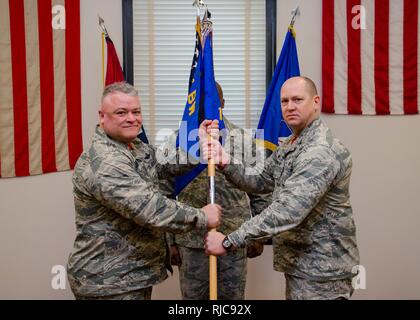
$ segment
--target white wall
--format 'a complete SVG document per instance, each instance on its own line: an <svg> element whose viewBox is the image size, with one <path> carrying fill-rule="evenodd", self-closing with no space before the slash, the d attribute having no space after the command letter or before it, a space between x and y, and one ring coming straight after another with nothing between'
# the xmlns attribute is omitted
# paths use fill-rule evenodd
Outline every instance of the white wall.
<svg viewBox="0 0 420 320"><path fill-rule="evenodd" d="M420 211L417 206L417 199L420 195L420 116L383 117L322 116L327 123L352 152L354 165L351 190L362 264L367 269L367 290L357 290L354 297L360 299L393 298L420 299L420 236L418 230L420 226ZM10 179L0 179L0 289L0 299L71 299L72 295L68 287L63 291L51 289L51 268L55 265L65 265L74 240L74 213L71 183L71 171L34 177ZM82 20L82 73L83 135L84 145L88 146L97 120L96 111L101 92L101 45L97 20L98 13L103 17L120 56L122 52L121 0L81 0ZM302 73L314 79L320 90L321 76L321 0L301 0L302 15L296 23L297 40ZM271 247L267 246L262 257L250 260L246 299L284 299L284 282L282 274L272 270L272 256ZM290 12L299 1L293 0L278 1L278 40L280 49L290 18ZM175 271L175 275L156 287L153 294L154 299L180 299L177 275Z"/></svg>
<svg viewBox="0 0 420 320"><path fill-rule="evenodd" d="M350 150L353 157L353 170L351 186L351 199L353 206L362 265L367 269L367 290L357 290L354 297L361 299L391 298L420 299L420 258L419 254L420 242L420 211L418 204L420 193L420 116L354 116L322 115L323 119ZM301 0L302 16L296 21L297 42L301 73L314 79L321 93L321 53L322 29L321 25L322 11L322 0ZM278 37L283 38L290 18L289 13L299 1L293 0L278 1Z"/></svg>
<svg viewBox="0 0 420 320"><path fill-rule="evenodd" d="M72 299L73 295L67 285L67 290L53 290L51 286L52 277L51 270L54 265L66 265L67 258L72 248L75 235L73 200L72 196L71 171L24 178L0 179L0 299ZM104 18L109 32L118 49L118 55L122 57L122 15L121 0L81 0L81 38L82 72L82 99L83 137L84 147L88 146L97 120L97 111L102 91L101 78L101 32L98 25L98 14Z"/></svg>

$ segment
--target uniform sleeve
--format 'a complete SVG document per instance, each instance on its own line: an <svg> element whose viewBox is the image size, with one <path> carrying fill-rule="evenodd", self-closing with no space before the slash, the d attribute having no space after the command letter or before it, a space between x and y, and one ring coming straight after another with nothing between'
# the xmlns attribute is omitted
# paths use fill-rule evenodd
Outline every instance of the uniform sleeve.
<svg viewBox="0 0 420 320"><path fill-rule="evenodd" d="M273 171L274 161L276 153L272 153L274 154L265 161L259 161L254 167L246 166L239 160L235 158L231 158L231 163L226 166L222 171L226 178L240 189L248 193L263 194L272 192L274 188L274 182L272 174Z"/></svg>
<svg viewBox="0 0 420 320"><path fill-rule="evenodd" d="M159 187L160 193L168 198L173 199L175 199L175 178L170 176L162 177L159 174Z"/></svg>
<svg viewBox="0 0 420 320"><path fill-rule="evenodd" d="M177 245L176 244L175 235L172 233L165 233L166 240L169 246Z"/></svg>
<svg viewBox="0 0 420 320"><path fill-rule="evenodd" d="M244 223L240 228L229 235L229 237L235 246L241 247L246 245L248 241L270 238L282 232L292 229L301 223L307 216L321 199L330 187L335 177L339 171L339 163L335 158L331 151L326 147L319 147L308 150L297 157L294 170L291 176L285 181L283 186L279 187L273 194L273 203L259 215Z"/></svg>
<svg viewBox="0 0 420 320"><path fill-rule="evenodd" d="M132 220L139 225L146 227L163 231L169 231L177 233L189 231L194 228L205 229L207 224L207 218L202 210L190 207L165 197L159 191L159 187L152 182L147 180L140 175L133 167L132 159L122 154L120 155L112 154L100 162L95 173L94 190L95 188L95 197L105 206L113 210L128 219Z"/></svg>
<svg viewBox="0 0 420 320"><path fill-rule="evenodd" d="M266 194L260 194L262 195L254 194L248 194L248 196L250 200L251 211L252 217L254 217L262 212L271 204L272 200L272 195L273 194L270 193Z"/></svg>
<svg viewBox="0 0 420 320"><path fill-rule="evenodd" d="M162 145L155 149L156 156L157 162L157 169L160 179L165 179L168 177L172 178L178 176L185 174L191 171L199 162L198 160L195 160L188 156L188 154L182 150L176 147L176 141L177 135L173 133Z"/></svg>

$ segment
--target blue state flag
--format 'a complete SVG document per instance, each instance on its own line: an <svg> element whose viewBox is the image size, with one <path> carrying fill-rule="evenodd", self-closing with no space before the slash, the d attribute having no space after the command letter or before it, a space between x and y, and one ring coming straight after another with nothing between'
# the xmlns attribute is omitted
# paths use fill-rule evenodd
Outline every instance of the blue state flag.
<svg viewBox="0 0 420 320"><path fill-rule="evenodd" d="M201 122L205 119L213 120L218 118L220 130L224 129L224 125L222 112L214 75L212 32L212 25L207 16L207 11L203 21L203 30L201 30L200 20L197 16L196 33L196 46L190 75L188 97L177 139L177 147L188 153L190 158L198 160L200 156L199 149L198 129ZM175 195L177 195L197 176L208 166L201 163L186 175L176 178L175 183Z"/></svg>
<svg viewBox="0 0 420 320"><path fill-rule="evenodd" d="M275 70L263 108L257 129L264 129L264 133L257 131L256 137L259 144L263 143L265 148L275 152L278 145L278 138L290 136L291 132L283 119L280 102L281 101L280 92L283 83L289 78L300 75L299 64L296 43L296 35L294 29L290 25Z"/></svg>
<svg viewBox="0 0 420 320"><path fill-rule="evenodd" d="M196 29L196 43L189 80L188 95L186 105L184 111L182 120L177 139L177 147L181 148L183 151L187 152L194 158L198 158L199 155L192 150L193 146L197 144L198 140L198 136L188 138L191 133L199 127L200 121L201 94L202 53L201 36L201 31L199 18L197 18Z"/></svg>

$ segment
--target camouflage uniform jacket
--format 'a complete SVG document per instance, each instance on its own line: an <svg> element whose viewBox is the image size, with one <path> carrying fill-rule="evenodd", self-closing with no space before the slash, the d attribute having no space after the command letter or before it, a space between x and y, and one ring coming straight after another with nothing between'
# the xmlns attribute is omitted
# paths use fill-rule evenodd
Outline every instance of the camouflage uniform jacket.
<svg viewBox="0 0 420 320"><path fill-rule="evenodd" d="M276 270L307 279L318 280L340 279L352 277L352 267L358 264L359 260L352 209L349 199L349 187L352 164L350 153L333 135L319 118L304 129L295 142L288 138L267 161L260 175L244 175L244 170L235 165L228 165L223 171L231 181L249 192L265 192L273 189L273 203L259 215L246 222L236 231L228 236L236 246L242 246L252 239L261 239L279 235L275 240L274 259L274 266Z"/></svg>
<svg viewBox="0 0 420 320"><path fill-rule="evenodd" d="M137 139L129 146L111 139L98 126L91 147L82 154L76 165L73 176L73 187L76 215L76 237L73 251L68 260L68 277L74 293L83 296L98 296L119 294L152 286L167 278L166 265L169 259L164 235L166 231L183 232L196 228L206 230L207 220L202 210L192 208L165 197L158 192L158 174L185 174L178 166L163 166L157 163L155 149Z"/></svg>
<svg viewBox="0 0 420 320"><path fill-rule="evenodd" d="M222 233L226 234L235 230L245 221L251 219L251 212L250 201L246 193L238 189L235 185L228 181L220 171L216 169L215 184L215 202L223 207L223 213L222 222L218 229ZM210 203L207 170L203 170L178 196L179 201L192 206L196 208L200 208ZM242 147L244 140L244 130L239 128L225 118L224 119L226 128L228 131L228 136L225 147L232 152L237 150L241 157L243 159L245 151ZM204 238L206 231L200 231L194 230L187 233L176 235L174 242L178 245L190 248L198 248L202 249L204 244ZM256 195L250 195L253 199L255 204L266 206L261 209L256 205L252 207L252 215L257 214L267 206L263 201L255 201L263 197Z"/></svg>

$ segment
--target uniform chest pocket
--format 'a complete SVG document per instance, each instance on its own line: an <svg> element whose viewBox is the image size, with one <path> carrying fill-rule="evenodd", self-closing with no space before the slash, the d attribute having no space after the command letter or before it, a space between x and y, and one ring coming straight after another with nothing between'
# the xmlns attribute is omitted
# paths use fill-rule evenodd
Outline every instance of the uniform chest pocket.
<svg viewBox="0 0 420 320"><path fill-rule="evenodd" d="M279 165L275 168L273 176L274 176L275 182L276 187L283 187L286 180L291 176L293 169L293 163L292 159L282 158L279 164Z"/></svg>

